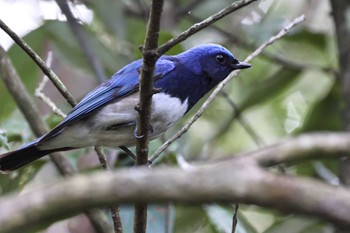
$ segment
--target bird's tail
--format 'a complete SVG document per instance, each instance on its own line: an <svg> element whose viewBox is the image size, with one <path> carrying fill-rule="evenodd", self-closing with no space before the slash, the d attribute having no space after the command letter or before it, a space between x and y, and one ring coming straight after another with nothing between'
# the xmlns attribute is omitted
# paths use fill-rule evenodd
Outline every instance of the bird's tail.
<svg viewBox="0 0 350 233"><path fill-rule="evenodd" d="M15 170L33 161L53 152L58 150L40 150L35 143L31 143L17 150L13 151L0 155L0 173L7 173L11 171Z"/></svg>

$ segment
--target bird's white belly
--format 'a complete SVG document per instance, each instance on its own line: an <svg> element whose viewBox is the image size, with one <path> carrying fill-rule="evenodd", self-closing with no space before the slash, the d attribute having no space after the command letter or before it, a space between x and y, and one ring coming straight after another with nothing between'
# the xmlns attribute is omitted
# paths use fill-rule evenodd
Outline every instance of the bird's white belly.
<svg viewBox="0 0 350 233"><path fill-rule="evenodd" d="M113 147L126 146L133 146L135 142L134 132L138 114L135 107L139 99L139 94L135 93L127 97L120 101L107 105L86 120L83 120L63 130L62 133L55 138L46 142L42 147L44 149L49 149L67 147L76 147L76 148L96 145ZM183 117L187 110L188 106L187 100L183 102L179 99L164 93L158 93L153 95L152 102L152 109L150 138L154 139L158 137ZM113 129L108 129L108 127L114 125L120 125Z"/></svg>

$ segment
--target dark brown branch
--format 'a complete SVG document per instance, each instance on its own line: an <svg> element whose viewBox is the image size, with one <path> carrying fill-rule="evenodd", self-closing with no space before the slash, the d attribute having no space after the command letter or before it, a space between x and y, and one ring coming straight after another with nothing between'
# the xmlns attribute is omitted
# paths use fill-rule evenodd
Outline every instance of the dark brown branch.
<svg viewBox="0 0 350 233"><path fill-rule="evenodd" d="M336 37L337 41L339 69L338 74L335 74L336 80L340 82L342 102L342 107L340 115L341 115L341 121L343 130L350 131L350 69L349 65L350 59L350 47L349 43L350 37L350 30L348 26L348 14L350 7L349 1L334 0L330 0L331 5L332 9L332 14L335 26ZM349 187L350 185L350 158L343 158L339 160L339 179L341 183ZM347 232L337 228L337 233L343 233Z"/></svg>
<svg viewBox="0 0 350 233"><path fill-rule="evenodd" d="M90 65L100 83L101 83L106 80L106 75L99 60L96 55L92 49L91 43L90 43L84 30L83 30L71 11L67 0L56 0L57 5L59 6L62 12L66 17L69 25L78 42L79 46L80 45L83 52L87 61Z"/></svg>
<svg viewBox="0 0 350 233"><path fill-rule="evenodd" d="M349 42L350 38L350 30L348 26L348 13L350 9L350 5L349 1L334 0L330 0L332 8L332 15L334 20L338 51L339 75L337 80L340 82L341 92L341 98L342 102L341 107L341 121L343 130L350 131L350 65L349 67L350 59L350 46ZM339 161L339 177L341 182L345 185L350 186L350 158L344 158Z"/></svg>
<svg viewBox="0 0 350 233"><path fill-rule="evenodd" d="M148 150L149 138L148 134L151 127L150 121L151 115L152 96L154 91L153 81L153 73L156 62L158 58L154 52L158 46L158 41L160 26L161 16L163 5L163 0L153 0L151 6L150 14L147 29L146 37L144 45L141 49L143 54L143 62L140 75L139 94L139 102L137 108L139 114L138 115L136 132L137 136L136 147L136 154L137 156L136 165L145 165L148 161ZM135 206L134 225L134 233L141 233L146 231L147 215L147 205L144 203L140 203Z"/></svg>

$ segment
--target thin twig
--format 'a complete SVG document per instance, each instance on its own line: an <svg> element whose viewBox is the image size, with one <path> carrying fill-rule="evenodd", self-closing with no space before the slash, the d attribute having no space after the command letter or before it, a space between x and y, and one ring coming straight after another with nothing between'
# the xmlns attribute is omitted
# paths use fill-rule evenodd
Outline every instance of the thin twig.
<svg viewBox="0 0 350 233"><path fill-rule="evenodd" d="M176 37L161 45L156 51L158 55L159 56L163 54L177 44L183 41L192 35L205 28L224 17L241 8L253 2L258 1L256 0L243 0L235 2L234 3L215 14L200 22L196 24L195 24L188 29L186 30Z"/></svg>
<svg viewBox="0 0 350 233"><path fill-rule="evenodd" d="M237 218L239 206L236 202L234 205L234 212L232 220L232 233L235 233L236 231L237 224L238 222L238 218Z"/></svg>
<svg viewBox="0 0 350 233"><path fill-rule="evenodd" d="M176 133L170 138L151 156L150 161L152 162L159 157L160 154L167 148L176 140L181 137L185 133L186 133L191 126L203 113L214 99L220 92L230 80L237 76L240 70L235 70L229 74L229 76L218 85L196 113L183 128ZM291 29L305 20L305 16L303 15L293 20L291 23L284 28L277 34L264 43L259 47L244 60L246 62L250 61L261 53L265 48L273 43L288 33Z"/></svg>
<svg viewBox="0 0 350 233"><path fill-rule="evenodd" d="M120 216L120 212L119 207L118 205L114 205L109 208L111 213L113 222L114 230L115 233L122 233L123 231L122 222ZM98 156L98 158L103 169L108 171L112 171L111 170L105 155L103 152L101 147L99 146L95 146L94 148Z"/></svg>
<svg viewBox="0 0 350 233"><path fill-rule="evenodd" d="M0 19L0 28L6 32L15 42L18 45L26 52L29 56L39 67L43 72L52 82L65 99L73 106L77 104L73 96L71 95L66 87L57 76L45 63L40 57L40 56L35 53L25 41L21 38L13 31Z"/></svg>
<svg viewBox="0 0 350 233"><path fill-rule="evenodd" d="M59 6L62 12L66 17L69 25L79 44L82 50L85 55L85 57L90 65L100 83L101 83L106 80L106 75L103 69L100 61L96 55L92 48L92 46L85 32L77 21L72 12L70 9L69 5L67 0L56 0L57 5Z"/></svg>
<svg viewBox="0 0 350 233"><path fill-rule="evenodd" d="M53 113L63 118L67 117L66 116L66 114L62 112L62 110L58 108L54 102L48 97L44 94L43 89L49 80L47 77L48 76L44 76L36 89L34 93L34 95L40 99L50 107Z"/></svg>
<svg viewBox="0 0 350 233"><path fill-rule="evenodd" d="M46 84L49 80L45 74L42 78L42 80L39 84L37 88L35 90L34 95L40 99L50 107L53 112L54 113L59 116L63 118L67 117L66 116L66 114L62 112L62 110L58 108L54 102L48 97L44 94L43 90ZM50 50L47 55L46 63L48 67L51 67L52 63L52 53Z"/></svg>
<svg viewBox="0 0 350 233"><path fill-rule="evenodd" d="M138 115L136 131L136 154L137 156L136 165L144 165L148 163L148 151L149 137L148 135L150 127L152 97L154 90L153 81L153 73L156 62L158 58L156 53L154 53L158 46L158 42L160 26L161 16L164 0L154 0L152 1L145 42L143 48L141 48L143 55L143 63L141 68L139 90L139 102L136 109L139 113ZM146 231L147 215L147 206L144 202L139 204L135 205L134 223L134 233L143 233Z"/></svg>
<svg viewBox="0 0 350 233"><path fill-rule="evenodd" d="M171 219L171 211L172 205L173 204L169 203L165 206L165 225L164 223L165 230L164 228L164 233L168 233L173 232L170 227Z"/></svg>

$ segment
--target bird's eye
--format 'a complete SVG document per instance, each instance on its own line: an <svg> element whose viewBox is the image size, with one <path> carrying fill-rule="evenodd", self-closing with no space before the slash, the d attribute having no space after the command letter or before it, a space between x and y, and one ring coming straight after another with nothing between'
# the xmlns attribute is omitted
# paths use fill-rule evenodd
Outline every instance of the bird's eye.
<svg viewBox="0 0 350 233"><path fill-rule="evenodd" d="M226 59L226 57L224 55L220 54L216 56L216 59L218 63L223 64L225 63Z"/></svg>

